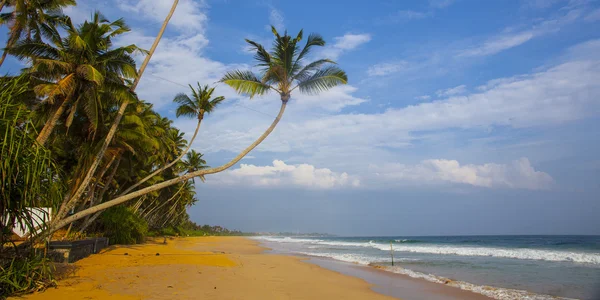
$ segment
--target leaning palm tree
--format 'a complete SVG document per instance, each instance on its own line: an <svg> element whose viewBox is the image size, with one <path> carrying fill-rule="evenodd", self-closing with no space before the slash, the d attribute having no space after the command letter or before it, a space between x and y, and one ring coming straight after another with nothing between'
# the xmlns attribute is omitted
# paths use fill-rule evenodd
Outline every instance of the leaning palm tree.
<svg viewBox="0 0 600 300"><path fill-rule="evenodd" d="M316 94L347 82L347 77L344 71L335 66L335 62L329 59L321 59L305 64L303 63L313 46L324 46L325 42L319 34L310 34L304 47L300 50L298 43L304 38L302 29L294 39L285 32L282 37L273 26L271 26L275 39L271 52L267 51L265 47L256 42L246 39L246 41L256 53L254 57L260 70L258 75L250 71L237 70L226 73L220 81L233 88L240 94L249 96L251 98L257 95L263 95L272 90L279 94L282 102L278 116L267 130L259 139L230 162L224 166L223 170L235 164L269 135L278 123L282 116L293 91L297 88L301 93L310 94Z"/></svg>
<svg viewBox="0 0 600 300"><path fill-rule="evenodd" d="M105 153L115 134L129 104L135 101L137 99L124 99L121 103L117 112L117 114L105 138L103 143L83 180L79 187L66 203L68 203L63 207L66 209L62 213L55 216L54 223L55 225L50 228L60 228L65 225L59 225L65 222L65 216L64 212L69 210L75 206L90 184L95 173L103 158ZM139 70L129 89L130 92L134 92L141 78L163 35L169 22L175 11L179 0L173 0L173 4L162 25L159 32L145 58L141 65ZM90 214L102 210L95 210L94 212L89 212L90 208L86 211L90 213L84 215L80 213L75 216L76 220L82 218ZM44 234L47 234L53 232L51 229Z"/></svg>
<svg viewBox="0 0 600 300"><path fill-rule="evenodd" d="M252 97L265 94L272 90L280 95L281 107L277 116L268 129L254 142L229 162L218 167L199 170L173 178L115 198L91 208L81 211L54 223L48 231L53 232L72 222L80 219L88 215L128 201L138 197L188 180L192 178L221 172L236 164L248 153L261 143L274 129L280 120L293 91L297 88L301 93L314 94L347 83L347 77L344 71L334 66L334 62L328 59L320 59L304 65L304 61L313 46L324 46L325 42L321 36L316 34L310 34L305 45L301 50L298 44L302 39L303 35L302 30L294 39L285 33L282 37L273 26L272 31L275 37L272 50L268 52L263 46L255 42L247 40L256 52L255 57L261 70L259 76L251 72L239 70L228 72L220 81L234 88L238 93Z"/></svg>
<svg viewBox="0 0 600 300"><path fill-rule="evenodd" d="M225 100L225 97L221 96L211 98L215 88L209 88L208 84L202 87L198 82L198 87L196 91L190 84L189 86L192 92L192 98L183 93L177 94L173 101L179 104L179 106L176 111L176 116L195 117L199 120L198 121L195 131L186 149L174 160L163 167L158 169L140 181L136 183L124 191L121 195L126 194L138 186L176 163L188 152L191 147L193 142L196 137L205 114L210 114L219 104Z"/></svg>
<svg viewBox="0 0 600 300"><path fill-rule="evenodd" d="M64 21L62 13L62 8L76 4L76 0L47 0L43 1L35 0L2 0L0 3L0 12L5 6L14 8L11 12L0 14L0 25L9 24L8 37L5 48L0 59L0 65L1 67L8 53L7 50L13 46L21 39L25 39L31 41L41 42L43 36L52 36L53 29Z"/></svg>
<svg viewBox="0 0 600 300"><path fill-rule="evenodd" d="M200 170L209 168L206 161L202 158L204 154L197 152L196 151L192 149L191 151L186 154L186 159L184 162L183 166L184 170L190 173ZM199 175L200 179L204 182L205 180L204 175ZM193 177L192 180L194 184L195 182L194 178Z"/></svg>

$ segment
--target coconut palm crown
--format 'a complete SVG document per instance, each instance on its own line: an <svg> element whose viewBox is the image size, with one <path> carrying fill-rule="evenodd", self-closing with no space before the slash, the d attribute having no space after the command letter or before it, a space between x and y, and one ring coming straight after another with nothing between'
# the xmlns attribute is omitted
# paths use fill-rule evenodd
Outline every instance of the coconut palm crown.
<svg viewBox="0 0 600 300"><path fill-rule="evenodd" d="M337 67L334 61L327 59L320 59L304 65L304 61L314 46L324 46L325 42L321 36L313 33L309 35L306 44L302 48L298 45L303 37L302 29L295 38L287 35L287 30L282 37L272 25L271 27L275 38L271 51L267 51L263 46L256 42L246 39L246 41L255 52L254 59L258 62L257 67L261 68L258 75L250 71L237 70L226 73L220 81L234 88L238 93L252 97L265 94L271 90L277 92L285 104L292 93L297 87L301 93L312 94L327 90L338 85L347 83L347 76L345 72Z"/></svg>
<svg viewBox="0 0 600 300"><path fill-rule="evenodd" d="M189 86L192 92L192 96L191 98L187 95L183 93L178 94L173 101L179 104L179 105L176 111L176 116L196 117L201 121L206 113L210 114L221 102L225 100L225 97L219 96L212 99L211 98L215 88L209 88L209 85L201 86L198 82L198 90L194 89L190 84Z"/></svg>

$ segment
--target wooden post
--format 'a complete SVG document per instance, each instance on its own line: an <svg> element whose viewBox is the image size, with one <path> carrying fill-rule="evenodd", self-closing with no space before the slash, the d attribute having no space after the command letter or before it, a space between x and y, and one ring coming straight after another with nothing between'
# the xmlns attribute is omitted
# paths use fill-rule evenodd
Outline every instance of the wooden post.
<svg viewBox="0 0 600 300"><path fill-rule="evenodd" d="M393 241L390 241L391 258L392 267L393 265L394 267L394 262L393 247Z"/></svg>

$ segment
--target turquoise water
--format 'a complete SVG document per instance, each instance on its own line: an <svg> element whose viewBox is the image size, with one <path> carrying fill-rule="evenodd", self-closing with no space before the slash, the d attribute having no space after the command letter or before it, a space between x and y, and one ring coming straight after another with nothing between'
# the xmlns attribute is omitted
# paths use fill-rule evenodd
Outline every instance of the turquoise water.
<svg viewBox="0 0 600 300"><path fill-rule="evenodd" d="M321 257L367 265L385 266L386 270L436 282L443 282L449 279L454 280L457 287L477 291L498 299L547 299L553 296L581 299L600 299L600 236L462 236L440 237L326 237L311 238L277 237L258 237L263 243L279 252ZM393 248L395 266L391 266L391 252L389 248ZM483 285L497 289L482 289Z"/></svg>

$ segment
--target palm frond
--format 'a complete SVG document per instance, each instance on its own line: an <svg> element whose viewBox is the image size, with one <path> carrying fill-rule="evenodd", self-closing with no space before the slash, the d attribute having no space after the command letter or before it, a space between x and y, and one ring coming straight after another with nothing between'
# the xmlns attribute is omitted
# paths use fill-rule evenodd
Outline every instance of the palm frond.
<svg viewBox="0 0 600 300"><path fill-rule="evenodd" d="M331 64L337 64L333 61L328 59L321 59L316 61L315 61L303 67L293 78L295 80L303 80L307 78L311 75L312 75L314 71L318 70L322 65L330 63Z"/></svg>
<svg viewBox="0 0 600 300"><path fill-rule="evenodd" d="M60 50L56 49L49 45L44 43L33 42L24 40L19 42L12 47L8 48L7 51L10 54L15 56L19 59L32 59L43 58L47 59L60 60L61 56Z"/></svg>
<svg viewBox="0 0 600 300"><path fill-rule="evenodd" d="M295 65L299 64L304 57L308 54L310 53L310 49L315 46L324 46L325 42L321 35L315 33L311 33L308 38L306 44L298 55L295 62Z"/></svg>
<svg viewBox="0 0 600 300"><path fill-rule="evenodd" d="M182 105L184 106L179 106L176 110L176 116L178 117L183 116L193 118L198 116L198 112L191 107L186 105Z"/></svg>
<svg viewBox="0 0 600 300"><path fill-rule="evenodd" d="M299 80L298 89L299 87L300 92L308 94L315 94L319 92L327 90L338 85L347 83L347 77L346 73L342 70L334 66L331 66L317 71L312 75L303 80Z"/></svg>
<svg viewBox="0 0 600 300"><path fill-rule="evenodd" d="M207 104L204 109L206 113L210 113L221 103L225 100L225 97L221 96L218 96L207 102L208 106Z"/></svg>
<svg viewBox="0 0 600 300"><path fill-rule="evenodd" d="M239 93L247 95L251 98L257 95L262 95L268 92L270 88L270 86L260 81L256 76L256 75L249 71L235 70L237 71L231 71L226 73L220 81L228 85L233 88Z"/></svg>
<svg viewBox="0 0 600 300"><path fill-rule="evenodd" d="M248 39L244 40L249 44L251 45L251 49L256 51L256 52L253 58L259 62L258 66L266 67L270 66L271 62L271 58L270 55L266 49L261 45L260 44Z"/></svg>
<svg viewBox="0 0 600 300"><path fill-rule="evenodd" d="M104 80L104 76L97 69L90 65L85 64L87 65L80 65L77 69L76 71L78 75L82 77L86 80L93 82L97 85L101 85L102 84Z"/></svg>

